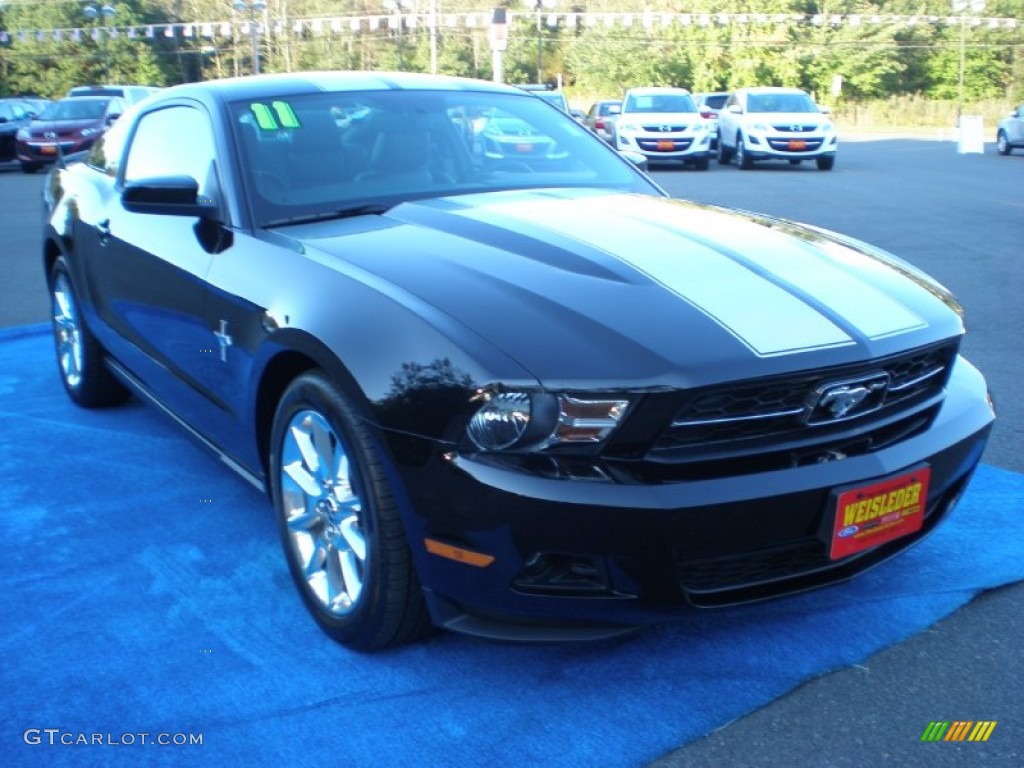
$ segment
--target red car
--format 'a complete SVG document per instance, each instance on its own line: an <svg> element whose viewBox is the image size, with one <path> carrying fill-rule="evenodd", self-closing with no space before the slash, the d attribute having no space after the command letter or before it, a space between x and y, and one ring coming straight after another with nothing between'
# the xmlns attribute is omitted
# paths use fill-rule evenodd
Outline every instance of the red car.
<svg viewBox="0 0 1024 768"><path fill-rule="evenodd" d="M17 134L17 158L24 173L33 173L41 167L55 162L59 154L68 155L89 149L98 137L104 133L127 108L127 103L123 98L114 96L69 97L55 102L43 110L29 125L19 130Z"/></svg>

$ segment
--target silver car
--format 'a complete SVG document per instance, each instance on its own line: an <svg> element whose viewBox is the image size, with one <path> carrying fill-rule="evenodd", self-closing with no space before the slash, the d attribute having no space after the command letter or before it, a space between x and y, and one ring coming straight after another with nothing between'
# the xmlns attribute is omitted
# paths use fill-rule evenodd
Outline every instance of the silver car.
<svg viewBox="0 0 1024 768"><path fill-rule="evenodd" d="M1014 148L1024 148L1024 104L1021 104L1009 115L1001 120L998 125L996 140L998 152L1002 155L1009 155Z"/></svg>

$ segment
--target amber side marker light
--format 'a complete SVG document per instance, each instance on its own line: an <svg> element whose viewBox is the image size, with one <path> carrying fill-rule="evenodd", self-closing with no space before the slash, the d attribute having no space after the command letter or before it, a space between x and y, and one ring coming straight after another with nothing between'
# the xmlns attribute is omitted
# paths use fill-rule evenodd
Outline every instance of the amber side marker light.
<svg viewBox="0 0 1024 768"><path fill-rule="evenodd" d="M429 553L478 567L486 567L493 563L495 558L489 555L454 546L429 538L425 538L424 543L426 549Z"/></svg>

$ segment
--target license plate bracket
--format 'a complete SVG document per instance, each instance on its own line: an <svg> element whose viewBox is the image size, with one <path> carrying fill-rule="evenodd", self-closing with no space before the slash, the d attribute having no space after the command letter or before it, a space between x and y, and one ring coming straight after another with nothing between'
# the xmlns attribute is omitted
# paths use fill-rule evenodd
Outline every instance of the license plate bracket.
<svg viewBox="0 0 1024 768"><path fill-rule="evenodd" d="M833 525L830 540L830 559L835 561L911 534L922 528L931 472L929 465L922 465L913 469L879 481L838 489L833 493L832 502Z"/></svg>

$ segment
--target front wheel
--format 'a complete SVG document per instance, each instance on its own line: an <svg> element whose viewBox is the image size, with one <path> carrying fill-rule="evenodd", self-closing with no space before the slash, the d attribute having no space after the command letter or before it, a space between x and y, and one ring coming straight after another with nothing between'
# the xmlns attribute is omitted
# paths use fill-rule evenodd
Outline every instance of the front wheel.
<svg viewBox="0 0 1024 768"><path fill-rule="evenodd" d="M1010 144L1004 131L1000 130L997 135L996 144L998 153L1001 155L1010 155L1012 151L1012 147Z"/></svg>
<svg viewBox="0 0 1024 768"><path fill-rule="evenodd" d="M745 146L742 137L737 137L736 148L736 156L737 166L742 170L749 170L753 168L753 159L745 149Z"/></svg>
<svg viewBox="0 0 1024 768"><path fill-rule="evenodd" d="M704 158L699 158L694 161L694 166L695 170L700 171L706 171L709 169L710 161L708 157L702 157Z"/></svg>
<svg viewBox="0 0 1024 768"><path fill-rule="evenodd" d="M34 174L40 167L38 163L24 162L24 161L20 163L21 169L24 174Z"/></svg>
<svg viewBox="0 0 1024 768"><path fill-rule="evenodd" d="M356 650L376 650L416 639L431 629L429 619L397 508L386 473L366 425L348 398L320 371L312 371L299 377L285 390L274 417L270 462L273 501L289 569L305 604L322 630L333 639Z"/></svg>
<svg viewBox="0 0 1024 768"><path fill-rule="evenodd" d="M824 171L832 170L835 162L835 155L828 155L816 158L816 164L818 169Z"/></svg>
<svg viewBox="0 0 1024 768"><path fill-rule="evenodd" d="M721 135L719 135L717 143L718 151L717 157L719 165L728 165L732 156L732 151L723 142Z"/></svg>
<svg viewBox="0 0 1024 768"><path fill-rule="evenodd" d="M124 401L129 395L127 389L110 373L104 362L104 351L87 327L71 280L67 263L62 255L56 259L50 273L51 316L57 361L62 382L69 397L77 404L89 408L117 404Z"/></svg>

